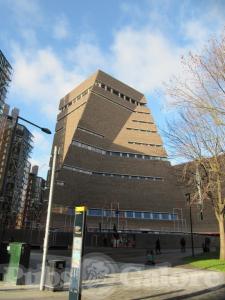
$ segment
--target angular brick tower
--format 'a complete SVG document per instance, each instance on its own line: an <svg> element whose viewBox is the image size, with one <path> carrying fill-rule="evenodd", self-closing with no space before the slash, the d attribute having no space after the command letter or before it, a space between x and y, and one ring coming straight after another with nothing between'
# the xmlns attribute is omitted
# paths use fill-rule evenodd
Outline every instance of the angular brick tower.
<svg viewBox="0 0 225 300"><path fill-rule="evenodd" d="M121 229L150 229L159 230L165 228L171 230L182 217L178 213L182 203L181 195L175 186L170 164L167 160L167 155L150 111L146 106L146 100L143 94L101 71L97 72L65 96L60 102L53 145L58 145L59 153L57 160L57 171L53 204L53 226L66 230L70 230L72 225L70 218L71 210L75 205L82 204L87 205L88 210L87 227L92 228L99 228L112 229L114 223Z"/></svg>

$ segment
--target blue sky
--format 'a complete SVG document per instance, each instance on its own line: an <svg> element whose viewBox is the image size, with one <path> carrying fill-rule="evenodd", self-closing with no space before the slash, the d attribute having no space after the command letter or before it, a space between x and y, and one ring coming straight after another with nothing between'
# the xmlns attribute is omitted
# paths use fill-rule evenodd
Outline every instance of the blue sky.
<svg viewBox="0 0 225 300"><path fill-rule="evenodd" d="M107 72L144 93L148 99L148 104L152 111L156 122L159 127L164 127L165 121L168 115L168 104L170 100L162 92L163 82L167 82L172 75L181 73L180 57L189 51L198 52L212 35L219 35L225 24L225 0L217 1L147 0L85 0L81 1L67 0L0 0L0 47L14 68L13 78L7 100L11 107L19 107L22 116L54 131L57 110L59 99L98 68ZM48 166L52 138L29 126L34 136L34 148L32 156L32 163L40 165L40 174L45 176Z"/></svg>

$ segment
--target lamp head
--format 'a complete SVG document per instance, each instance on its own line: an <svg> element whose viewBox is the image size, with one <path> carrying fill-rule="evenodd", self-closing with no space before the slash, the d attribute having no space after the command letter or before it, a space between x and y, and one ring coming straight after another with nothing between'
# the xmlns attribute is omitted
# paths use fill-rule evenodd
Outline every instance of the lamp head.
<svg viewBox="0 0 225 300"><path fill-rule="evenodd" d="M41 128L42 131L48 134L51 134L51 131L47 128Z"/></svg>

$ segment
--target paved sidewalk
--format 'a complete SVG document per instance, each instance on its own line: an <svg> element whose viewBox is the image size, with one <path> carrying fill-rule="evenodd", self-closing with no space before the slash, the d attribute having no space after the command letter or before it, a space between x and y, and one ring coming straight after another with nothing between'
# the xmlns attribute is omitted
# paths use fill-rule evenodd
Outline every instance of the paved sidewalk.
<svg viewBox="0 0 225 300"><path fill-rule="evenodd" d="M20 290L18 291L12 290L8 292L0 291L0 299L3 300L17 300L15 299L22 300L47 300L58 300L56 299L64 300L68 300L68 292L55 292L45 291L41 292L38 290Z"/></svg>
<svg viewBox="0 0 225 300"><path fill-rule="evenodd" d="M190 251L184 254L177 251L166 251L162 255L158 255L156 259L158 263L156 266L145 266L145 252L137 251L130 252L130 255L122 254L113 250L111 257L104 255L103 253L89 254L90 256L95 255L94 260L87 260L86 270L87 269L86 279L83 283L82 300L145 300L149 299L168 300L181 300L185 299L200 300L225 300L225 273L187 268L178 264L182 262L182 257L190 255ZM17 299L32 300L37 300L41 299L50 300L57 299L64 300L68 300L68 292L53 292L49 291L39 292L39 285L17 286L13 286L2 283L0 285L0 300L13 300ZM33 260L32 265L38 267L40 260L40 254L36 253L32 254ZM69 265L70 258L66 257ZM172 268L170 263L177 266ZM112 255L116 260L112 260ZM62 259L62 256L57 257Z"/></svg>
<svg viewBox="0 0 225 300"><path fill-rule="evenodd" d="M179 300L186 299L201 300L205 299L210 300L220 300L225 299L225 274L215 272L207 271L189 270L181 268L170 268L163 267L145 270L133 265L126 265L127 271L122 274L119 273L111 275L101 280L97 280L91 284L89 282L83 287L82 300L99 300L103 299L112 300L118 300L122 299L127 300L144 300L151 299L170 300L174 299ZM37 300L41 299L50 300L57 299L64 300L68 300L68 292L53 292L47 291L41 292L37 290L12 290L8 291L0 291L0 300L12 300L16 299L31 300Z"/></svg>
<svg viewBox="0 0 225 300"><path fill-rule="evenodd" d="M107 275L100 279L86 280L83 285L82 300L121 300L144 300L151 299L170 300L175 299L179 300L186 299L194 299L220 300L225 299L225 274L217 272L180 268L178 267L174 268L163 265L156 267L151 267L147 268L139 264L122 264L119 266L120 272ZM36 300L40 299L51 300L55 299L68 300L68 292L54 292L46 291L42 292L38 291L38 287L32 290L11 290L0 291L0 300L7 300L21 299L28 300Z"/></svg>

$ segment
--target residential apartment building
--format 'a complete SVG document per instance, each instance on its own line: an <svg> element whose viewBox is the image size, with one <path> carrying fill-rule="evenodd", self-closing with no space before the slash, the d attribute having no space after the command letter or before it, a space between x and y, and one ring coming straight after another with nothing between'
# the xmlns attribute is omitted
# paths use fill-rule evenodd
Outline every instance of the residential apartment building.
<svg viewBox="0 0 225 300"><path fill-rule="evenodd" d="M1 50L0 51L0 159L1 157L0 164L0 198L1 196L2 182L4 174L5 163L5 159L7 151L7 142L5 143L6 132L8 125L7 117L9 113L9 107L5 102L9 84L11 80L12 68L8 61Z"/></svg>
<svg viewBox="0 0 225 300"><path fill-rule="evenodd" d="M8 61L1 50L0 51L0 123L1 121L1 115L3 111L5 101L9 83L11 80L12 68ZM1 127L1 122L0 124L0 129Z"/></svg>
<svg viewBox="0 0 225 300"><path fill-rule="evenodd" d="M15 108L12 111L10 117L7 113L5 120L0 147L1 162L0 163L0 176L1 198L1 218L6 225L13 228L20 228L22 224L23 211L26 197L26 192L30 167L29 159L32 148L32 135L28 129L24 125L18 124L18 118L19 110Z"/></svg>
<svg viewBox="0 0 225 300"><path fill-rule="evenodd" d="M40 224L41 218L43 211L44 197L45 181L42 177L38 176L38 166L33 166L29 174L28 180L28 184L26 193L26 197L23 214L23 228L38 228Z"/></svg>
<svg viewBox="0 0 225 300"><path fill-rule="evenodd" d="M187 221L183 213L184 203L184 196L177 187L170 163L167 158L167 154L150 110L147 106L147 101L144 95L136 90L101 71L98 71L60 100L53 146L58 146L56 179L54 189L52 226L61 230L71 230L73 225L73 207L77 205L84 205L88 206L87 223L88 230L105 229L111 229L115 226L120 230L166 230L173 231L186 229Z"/></svg>

